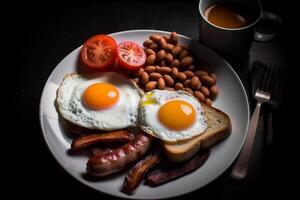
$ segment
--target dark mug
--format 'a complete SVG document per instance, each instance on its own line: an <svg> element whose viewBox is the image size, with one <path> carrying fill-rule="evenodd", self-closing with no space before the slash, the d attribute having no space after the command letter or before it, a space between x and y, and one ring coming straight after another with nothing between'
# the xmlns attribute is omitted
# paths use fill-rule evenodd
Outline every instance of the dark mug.
<svg viewBox="0 0 300 200"><path fill-rule="evenodd" d="M260 2L257 0L200 0L199 5L199 10L201 18L200 29L200 33L199 37L200 41L220 54L229 60L237 61L246 58L254 38L255 31L255 27L259 21L262 15L262 8ZM229 2L240 6L246 10L251 14L251 18L246 20L250 20L243 26L236 28L230 28L222 27L213 23L207 19L207 16L205 16L205 11L215 5Z"/></svg>

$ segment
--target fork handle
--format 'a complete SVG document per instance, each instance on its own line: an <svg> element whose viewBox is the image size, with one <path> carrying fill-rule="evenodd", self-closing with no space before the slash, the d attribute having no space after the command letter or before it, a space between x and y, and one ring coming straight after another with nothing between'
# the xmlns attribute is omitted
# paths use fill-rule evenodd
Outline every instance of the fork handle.
<svg viewBox="0 0 300 200"><path fill-rule="evenodd" d="M231 172L231 177L234 179L238 180L242 180L246 177L248 169L249 162L250 160L254 142L256 131L260 113L261 104L262 103L258 102L254 111L251 117L249 128L246 137L244 144L240 153L235 163Z"/></svg>

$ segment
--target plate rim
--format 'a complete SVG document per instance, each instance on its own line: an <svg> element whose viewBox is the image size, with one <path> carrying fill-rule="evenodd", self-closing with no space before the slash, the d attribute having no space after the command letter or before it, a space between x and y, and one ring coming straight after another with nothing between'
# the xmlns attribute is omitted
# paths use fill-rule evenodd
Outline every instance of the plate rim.
<svg viewBox="0 0 300 200"><path fill-rule="evenodd" d="M240 78L236 72L231 65L224 58L214 51L208 47L201 43L198 43L208 50L214 53L218 57L228 66L230 70L235 76L240 84L245 97L247 110L247 119L245 133L243 137L242 141L231 161L220 171L220 173L201 187L187 191L178 195L171 195L167 197L157 198L160 199L169 199L175 197L179 197L191 193L204 187L210 184L224 173L233 163L236 159L241 150L246 138L249 126L250 120L250 109L248 97L247 93L243 84ZM67 54L64 58L59 61L59 62L52 71L44 84L39 103L39 122L41 131L49 153L53 156L55 160L63 170L67 172L70 176L82 184L86 187L95 191L111 196L119 198L130 199L139 199L133 196L123 197L97 189L89 185L85 182L79 178L74 175L66 169L58 159L58 158L53 152L45 133L42 116L42 101L45 94L45 90L47 85L49 81L52 77L57 66L70 54L74 51L82 46L82 44ZM141 29L134 29L130 30L115 32L106 35L113 36L115 35L135 32L147 32L165 34L169 34L172 32L163 30ZM176 33L181 37L189 40L193 40L193 39L184 35ZM146 199L158 199L156 198L143 198Z"/></svg>

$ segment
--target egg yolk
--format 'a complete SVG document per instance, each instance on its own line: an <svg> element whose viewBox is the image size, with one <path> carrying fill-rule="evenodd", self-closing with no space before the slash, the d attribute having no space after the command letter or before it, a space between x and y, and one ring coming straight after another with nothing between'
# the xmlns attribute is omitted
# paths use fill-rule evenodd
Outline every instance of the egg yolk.
<svg viewBox="0 0 300 200"><path fill-rule="evenodd" d="M119 98L119 92L117 88L113 85L108 83L95 83L86 88L86 89L83 95L83 99L85 104L90 108L95 110L108 108L111 107L117 103Z"/></svg>
<svg viewBox="0 0 300 200"><path fill-rule="evenodd" d="M190 104L184 101L180 100L174 100L168 102L161 106L158 112L158 118L161 123L166 127L171 130L175 130L178 131L186 129L190 127L195 121L196 116L194 107Z"/></svg>

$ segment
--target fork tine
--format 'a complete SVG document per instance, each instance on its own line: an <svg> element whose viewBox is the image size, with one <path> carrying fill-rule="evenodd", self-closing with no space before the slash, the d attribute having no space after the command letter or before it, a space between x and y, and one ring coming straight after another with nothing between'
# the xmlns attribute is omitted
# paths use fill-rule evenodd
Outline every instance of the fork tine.
<svg viewBox="0 0 300 200"><path fill-rule="evenodd" d="M262 74L260 78L260 84L259 82L258 88L259 90L263 90L263 85L265 84L266 76L266 72L267 70L265 66Z"/></svg>
<svg viewBox="0 0 300 200"><path fill-rule="evenodd" d="M272 70L270 81L270 83L267 89L268 92L271 92L274 84L277 79L278 74L278 70L279 71L277 67L273 67Z"/></svg>
<svg viewBox="0 0 300 200"><path fill-rule="evenodd" d="M263 91L267 92L271 91L269 89L271 85L271 81L274 69L273 71L273 69L270 64L269 64L267 68L267 76L265 84L263 87Z"/></svg>
<svg viewBox="0 0 300 200"><path fill-rule="evenodd" d="M265 80L264 83L262 87L263 89L261 90L266 91L267 88L269 83L270 75L270 66L268 63L266 70Z"/></svg>
<svg viewBox="0 0 300 200"><path fill-rule="evenodd" d="M269 63L267 63L265 69L264 67L264 71L262 77L262 81L260 86L260 90L262 91L266 91L267 88L269 83L270 75L270 67Z"/></svg>

